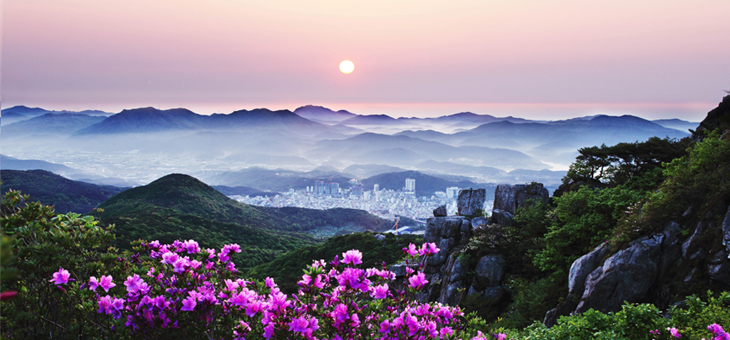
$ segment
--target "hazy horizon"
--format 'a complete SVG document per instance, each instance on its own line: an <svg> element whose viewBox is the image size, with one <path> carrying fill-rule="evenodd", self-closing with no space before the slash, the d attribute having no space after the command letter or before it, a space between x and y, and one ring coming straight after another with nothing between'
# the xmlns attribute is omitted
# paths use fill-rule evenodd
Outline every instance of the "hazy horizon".
<svg viewBox="0 0 730 340"><path fill-rule="evenodd" d="M558 120L597 115L607 115L612 116L631 115L650 120L675 118L695 122L701 121L711 109L715 107L717 103L291 103L279 104L275 103L207 104L174 105L161 103L156 104L122 105L47 104L11 103L13 104L0 103L2 110L21 105L28 107L37 107L54 111L72 111L97 110L112 113L118 113L126 109L153 107L163 110L178 108L185 108L202 115L221 114L228 114L235 111L262 108L273 110L294 110L299 107L307 105L321 106L335 111L342 110L361 115L383 114L396 118L409 117L426 118L444 116L464 112L501 117L511 116L533 120Z"/></svg>
<svg viewBox="0 0 730 340"><path fill-rule="evenodd" d="M6 0L2 2L2 67L0 96L4 108L20 104L55 109L100 109L114 112L139 106L184 107L203 114L261 107L293 109L308 103L365 114L384 113L395 116L441 116L464 111L499 116L510 115L542 120L599 114L630 114L651 119L674 118L697 121L722 98L730 80L730 46L722 32L730 32L730 1L710 0L697 3L676 0L616 1L476 1L371 0L367 1L222 0L206 2L192 0L151 2L138 0L112 1L73 0L54 2L32 0ZM342 60L350 60L356 65L352 74L343 74L337 67Z"/></svg>

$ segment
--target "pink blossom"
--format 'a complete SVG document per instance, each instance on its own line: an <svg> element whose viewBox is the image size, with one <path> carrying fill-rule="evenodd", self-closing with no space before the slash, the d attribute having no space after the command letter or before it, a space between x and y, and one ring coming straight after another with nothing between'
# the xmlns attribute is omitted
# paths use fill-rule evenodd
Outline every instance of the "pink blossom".
<svg viewBox="0 0 730 340"><path fill-rule="evenodd" d="M418 273L418 274L409 278L410 287L414 288L419 289L429 282L425 278L425 274L421 272Z"/></svg>
<svg viewBox="0 0 730 340"><path fill-rule="evenodd" d="M98 286L102 288L107 292L112 288L116 286L117 285L112 282L113 281L112 277L113 276L110 275L106 276L102 276L98 283ZM96 279L92 275L91 279L92 278ZM90 281L90 285L91 287L91 283ZM96 289L91 289L94 290Z"/></svg>
<svg viewBox="0 0 730 340"><path fill-rule="evenodd" d="M132 276L128 276L124 284L127 288L128 293L138 293L136 292L146 293L149 288L147 284L136 274Z"/></svg>
<svg viewBox="0 0 730 340"><path fill-rule="evenodd" d="M346 264L354 264L352 265L362 264L362 254L359 250L352 249L342 254L343 258L342 262Z"/></svg>
<svg viewBox="0 0 730 340"><path fill-rule="evenodd" d="M188 240L183 243L183 247L187 252L189 254L194 254L200 252L200 250L199 246L197 242L193 240Z"/></svg>
<svg viewBox="0 0 730 340"><path fill-rule="evenodd" d="M436 247L435 243L424 243L419 251L420 256L428 255L432 255L437 253L441 250L440 249Z"/></svg>
<svg viewBox="0 0 730 340"><path fill-rule="evenodd" d="M495 334L495 338L498 340L505 340L507 336L505 335L507 334L501 333L497 333L499 334Z"/></svg>
<svg viewBox="0 0 730 340"><path fill-rule="evenodd" d="M195 297L189 296L182 301L183 305L183 307L179 310L184 311L193 311L197 304L196 299Z"/></svg>
<svg viewBox="0 0 730 340"><path fill-rule="evenodd" d="M674 327L670 327L672 328L667 328L667 330L671 332L669 333L676 338L682 337L681 336L681 334L680 334L678 329Z"/></svg>
<svg viewBox="0 0 730 340"><path fill-rule="evenodd" d="M269 324L265 327L264 328L264 332L263 334L264 338L269 339L274 335L274 324L272 323L273 324Z"/></svg>
<svg viewBox="0 0 730 340"><path fill-rule="evenodd" d="M389 288L387 284L382 284L384 285L375 286L372 292L371 291L371 296L375 299L383 299L387 298L388 294Z"/></svg>
<svg viewBox="0 0 730 340"><path fill-rule="evenodd" d="M53 278L48 282L53 282L57 285L64 284L68 283L70 281L74 281L75 280L70 278L70 273L66 270L62 268L59 268L58 272L53 273Z"/></svg>
<svg viewBox="0 0 730 340"><path fill-rule="evenodd" d="M411 256L414 257L419 253L417 248L415 244L410 243L408 247L407 248L403 248L403 252L406 253Z"/></svg>
<svg viewBox="0 0 730 340"><path fill-rule="evenodd" d="M440 338L442 339L446 336L448 335L449 336L453 335L453 331L452 328L448 327L442 327L440 331Z"/></svg>

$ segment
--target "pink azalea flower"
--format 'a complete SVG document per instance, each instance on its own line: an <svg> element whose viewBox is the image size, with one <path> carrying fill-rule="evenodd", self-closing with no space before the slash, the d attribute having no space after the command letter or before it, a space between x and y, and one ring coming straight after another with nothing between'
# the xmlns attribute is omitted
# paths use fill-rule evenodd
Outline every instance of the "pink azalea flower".
<svg viewBox="0 0 730 340"><path fill-rule="evenodd" d="M425 274L421 272L418 273L418 274L409 278L410 287L414 288L419 289L429 282L425 279Z"/></svg>
<svg viewBox="0 0 730 340"><path fill-rule="evenodd" d="M193 311L197 304L195 297L189 296L182 301L183 305L183 308L182 306L181 311Z"/></svg>
<svg viewBox="0 0 730 340"><path fill-rule="evenodd" d="M409 255L414 257L419 253L417 248L415 244L410 243L408 247L409 248L403 248L403 251Z"/></svg>
<svg viewBox="0 0 730 340"><path fill-rule="evenodd" d="M361 264L362 262L362 254L359 250L352 249L342 254L343 258L342 262L346 264L350 264L350 263L354 265Z"/></svg>
<svg viewBox="0 0 730 340"><path fill-rule="evenodd" d="M298 318L293 319L289 324L289 331L304 333L308 330L309 323L305 318L303 315Z"/></svg>
<svg viewBox="0 0 730 340"><path fill-rule="evenodd" d="M136 274L132 275L134 276L128 276L126 281L124 283L129 294L130 293L145 292L148 288L147 284Z"/></svg>
<svg viewBox="0 0 730 340"><path fill-rule="evenodd" d="M667 330L671 332L669 333L676 338L682 337L681 336L681 334L680 334L678 329L674 327L670 327L672 328L667 328Z"/></svg>
<svg viewBox="0 0 730 340"><path fill-rule="evenodd" d="M269 339L274 335L274 325L275 324L271 323L264 327L264 332L263 334L264 338Z"/></svg>
<svg viewBox="0 0 730 340"><path fill-rule="evenodd" d="M383 299L387 298L388 294L389 288L387 284L385 284L374 287L373 291L370 295L375 299Z"/></svg>
<svg viewBox="0 0 730 340"><path fill-rule="evenodd" d="M113 279L111 275L107 275L109 276L102 276L98 283L98 286L102 288L107 292L112 288L116 286L113 282L112 283Z"/></svg>
<svg viewBox="0 0 730 340"><path fill-rule="evenodd" d="M70 273L66 270L62 268L59 268L58 272L53 273L53 278L48 282L53 282L57 285L64 284L68 283L70 281L74 281L75 280L70 278Z"/></svg>
<svg viewBox="0 0 730 340"><path fill-rule="evenodd" d="M442 339L446 336L448 335L449 336L453 335L453 331L452 328L448 327L442 327L440 331L440 338Z"/></svg>
<svg viewBox="0 0 730 340"><path fill-rule="evenodd" d="M495 338L498 340L505 340L507 336L505 335L507 334L501 333L497 333L499 334L495 334Z"/></svg>
<svg viewBox="0 0 730 340"><path fill-rule="evenodd" d="M420 256L428 255L432 255L437 253L441 250L440 249L436 247L435 243L424 243L419 251Z"/></svg>

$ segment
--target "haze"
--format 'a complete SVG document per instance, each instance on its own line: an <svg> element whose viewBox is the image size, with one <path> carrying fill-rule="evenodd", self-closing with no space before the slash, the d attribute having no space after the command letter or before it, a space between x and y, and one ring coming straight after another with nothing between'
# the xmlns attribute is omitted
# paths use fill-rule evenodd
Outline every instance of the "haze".
<svg viewBox="0 0 730 340"><path fill-rule="evenodd" d="M260 107L293 109L303 104L316 104L361 113L386 113L396 116L436 116L465 111L497 115L513 115L536 119L554 119L603 113L618 114L628 113L652 119L676 117L698 122L730 86L730 49L725 32L730 32L730 2L724 0L693 2L673 0L621 1L396 1L362 0L176 1L5 0L2 9L2 108L18 105L70 110L99 109L114 112L133 107L186 107L200 113L231 112L236 109ZM338 70L340 60L351 59L358 69L348 76Z"/></svg>

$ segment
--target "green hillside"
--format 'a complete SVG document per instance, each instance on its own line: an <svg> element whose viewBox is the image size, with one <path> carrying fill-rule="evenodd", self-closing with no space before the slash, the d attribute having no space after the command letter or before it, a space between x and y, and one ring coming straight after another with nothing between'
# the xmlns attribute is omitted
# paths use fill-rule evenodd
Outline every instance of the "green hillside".
<svg viewBox="0 0 730 340"><path fill-rule="evenodd" d="M127 190L102 203L99 207L104 209L100 217L103 224L115 224L116 245L121 248L130 248L130 242L140 239L151 241L157 239L163 242L171 242L177 239L196 239L203 247L218 247L230 243L238 243L244 250L237 262L245 268L267 262L286 252L303 246L316 244L316 240L304 232L323 226L333 226L338 227L355 224L370 230L385 230L393 223L360 210L348 209L321 210L298 208L269 208L249 206L231 199L204 183L190 176L181 174L170 174L147 185Z"/></svg>
<svg viewBox="0 0 730 340"><path fill-rule="evenodd" d="M71 180L44 170L29 170L25 171L15 170L0 170L0 177L1 183L0 190L3 194L9 190L17 190L30 195L33 200L38 201L46 205L52 205L57 213L75 212L80 213L87 213L112 196L124 190L124 188L102 185L98 185Z"/></svg>

